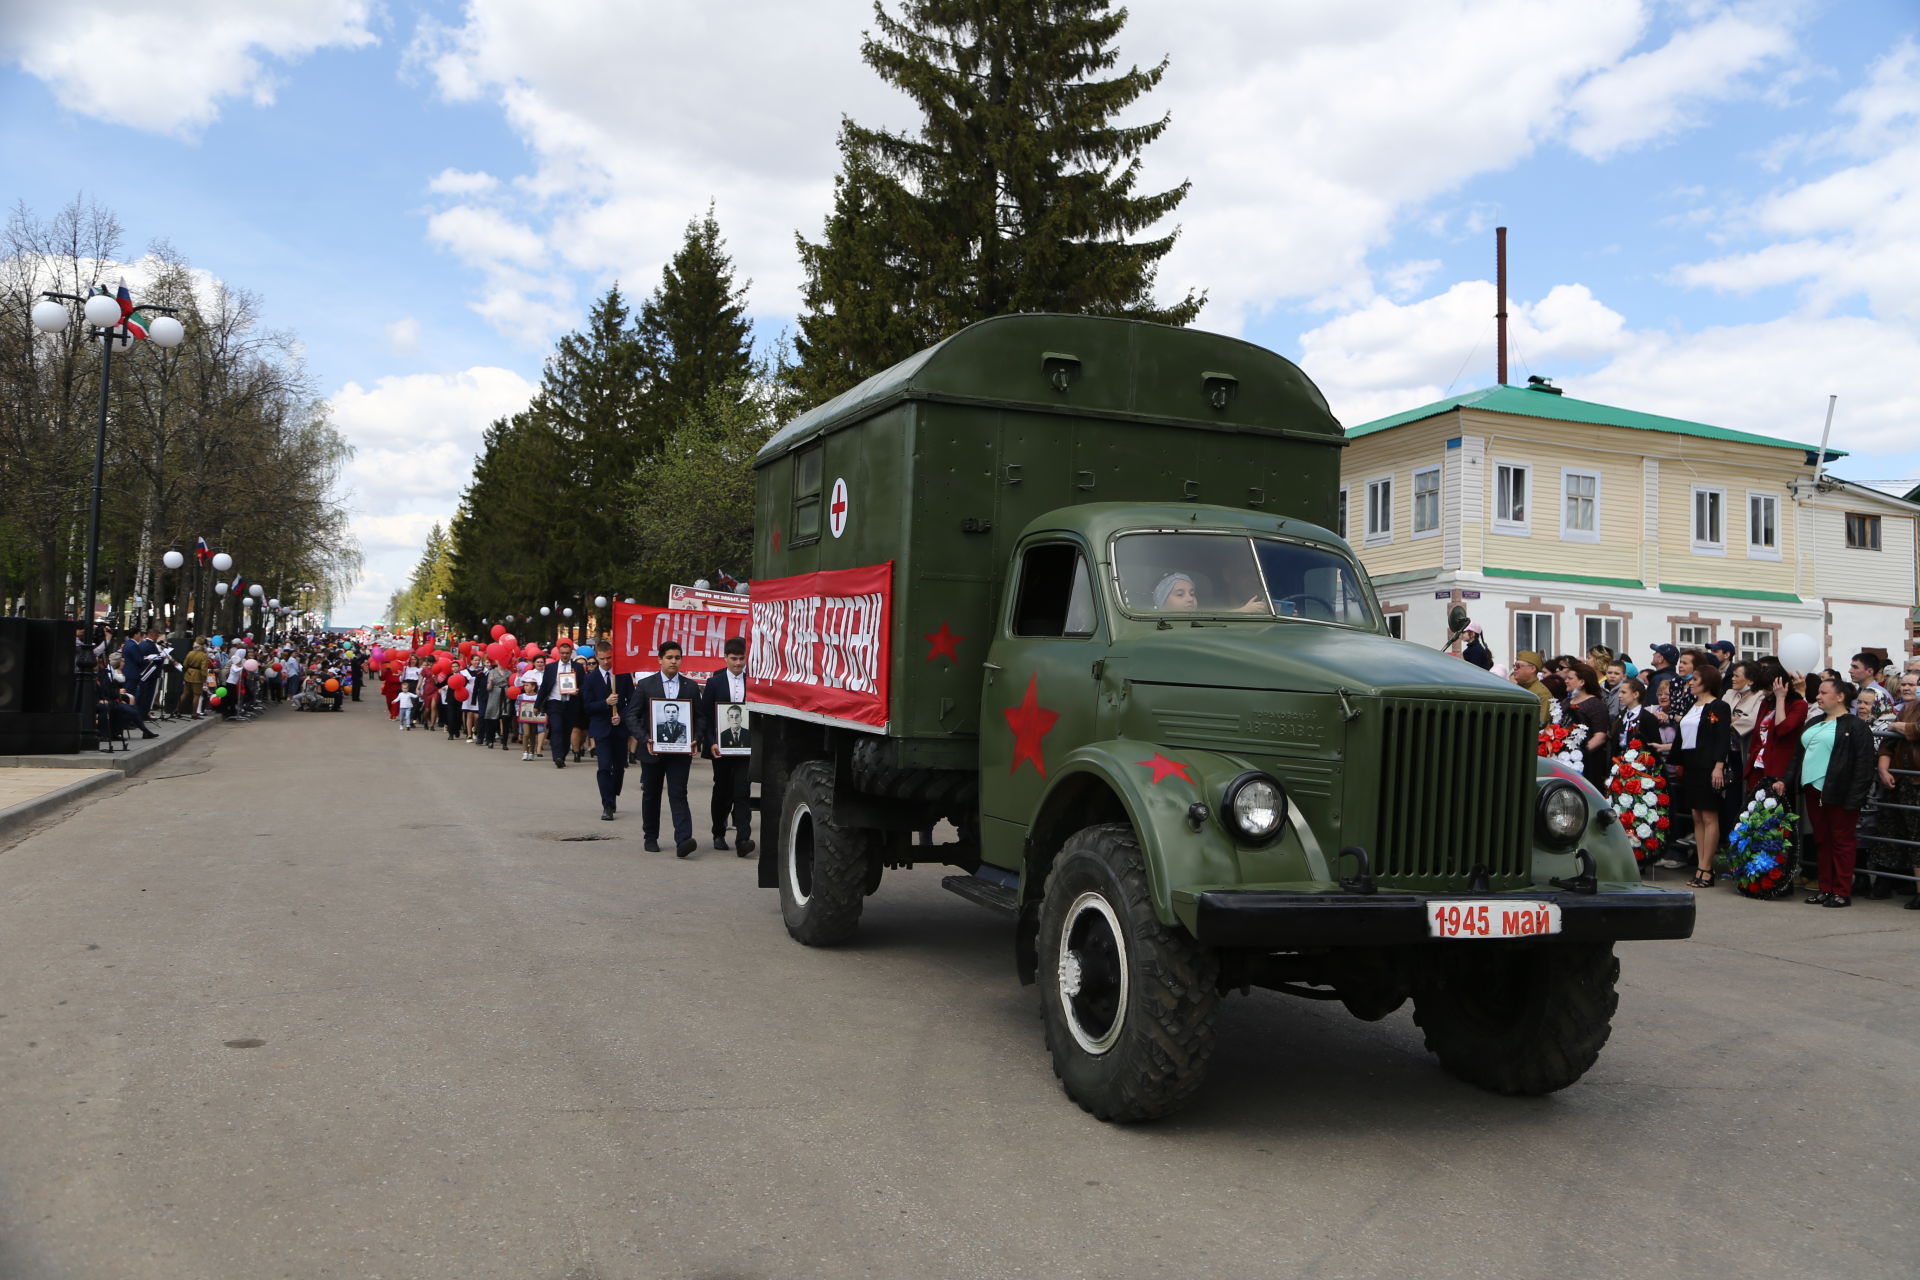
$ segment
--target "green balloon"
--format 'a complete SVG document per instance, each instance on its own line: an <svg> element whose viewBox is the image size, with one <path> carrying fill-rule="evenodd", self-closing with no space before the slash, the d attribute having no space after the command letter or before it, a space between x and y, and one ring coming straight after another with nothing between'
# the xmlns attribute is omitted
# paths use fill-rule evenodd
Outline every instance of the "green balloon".
<svg viewBox="0 0 1920 1280"><path fill-rule="evenodd" d="M220 686L216 692L216 696L224 698L228 695L228 690L226 686Z"/></svg>

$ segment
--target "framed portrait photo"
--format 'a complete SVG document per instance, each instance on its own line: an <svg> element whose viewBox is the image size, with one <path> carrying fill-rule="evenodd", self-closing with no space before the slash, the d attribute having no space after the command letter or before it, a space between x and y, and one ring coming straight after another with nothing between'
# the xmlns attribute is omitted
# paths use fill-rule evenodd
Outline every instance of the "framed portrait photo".
<svg viewBox="0 0 1920 1280"><path fill-rule="evenodd" d="M650 699L649 704L649 750L655 754L691 754L693 750L694 722L694 702L689 699Z"/></svg>
<svg viewBox="0 0 1920 1280"><path fill-rule="evenodd" d="M721 756L748 756L752 753L751 710L743 703L727 703L716 706L716 745Z"/></svg>

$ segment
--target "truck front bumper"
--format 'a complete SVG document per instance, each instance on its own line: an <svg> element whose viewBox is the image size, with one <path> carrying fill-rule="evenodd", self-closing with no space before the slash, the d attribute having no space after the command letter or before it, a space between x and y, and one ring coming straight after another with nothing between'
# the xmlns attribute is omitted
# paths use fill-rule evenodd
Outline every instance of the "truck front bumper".
<svg viewBox="0 0 1920 1280"><path fill-rule="evenodd" d="M1405 945L1432 942L1427 903L1457 901L1558 904L1561 914L1562 932L1540 938L1543 943L1683 939L1693 934L1696 901L1691 893L1639 888L1594 894L1558 893L1521 893L1486 895L1442 895L1306 893L1258 889L1206 890L1193 895L1195 937L1205 945L1225 948L1278 951L1335 946Z"/></svg>

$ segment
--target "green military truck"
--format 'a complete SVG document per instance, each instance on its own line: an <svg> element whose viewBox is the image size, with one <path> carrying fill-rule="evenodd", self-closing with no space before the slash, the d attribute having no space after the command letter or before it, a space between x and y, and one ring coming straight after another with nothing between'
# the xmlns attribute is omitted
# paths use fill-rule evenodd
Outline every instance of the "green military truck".
<svg viewBox="0 0 1920 1280"><path fill-rule="evenodd" d="M1617 1003L1615 941L1690 936L1692 895L1646 888L1612 810L1576 773L1537 755L1535 696L1448 655L1391 637L1364 570L1335 532L1341 428L1303 371L1259 346L1197 331L1093 317L1020 315L977 323L793 421L758 454L750 699L765 828L758 883L778 890L786 928L808 946L846 940L887 871L929 861L958 868L944 886L1011 917L1018 977L1041 985L1045 1038L1066 1093L1098 1118L1135 1121L1167 1114L1200 1085L1222 995L1255 986L1340 1003L1361 1019L1381 1019L1410 1000L1428 1047L1455 1076L1505 1094L1542 1094L1574 1083L1598 1058ZM923 833L943 819L959 838L932 846Z"/></svg>

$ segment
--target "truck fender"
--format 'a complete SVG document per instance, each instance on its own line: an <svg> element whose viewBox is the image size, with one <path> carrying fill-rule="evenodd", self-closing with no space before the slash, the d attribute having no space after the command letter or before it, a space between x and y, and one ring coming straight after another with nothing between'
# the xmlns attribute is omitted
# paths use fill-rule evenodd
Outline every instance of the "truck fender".
<svg viewBox="0 0 1920 1280"><path fill-rule="evenodd" d="M1628 885L1638 888L1643 882L1627 836L1608 799L1598 791L1578 772L1553 757L1536 758L1536 788L1544 788L1549 781L1561 780L1573 784L1588 801L1589 821L1586 833L1576 844L1576 849L1585 849L1594 861L1596 877L1601 884ZM1577 872L1575 853L1544 847L1536 839L1532 843L1532 870L1535 881L1544 885L1551 877L1571 877Z"/></svg>
<svg viewBox="0 0 1920 1280"><path fill-rule="evenodd" d="M1157 917L1167 926L1181 925L1173 905L1173 890L1185 885L1234 883L1246 878L1241 854L1219 817L1218 808L1227 783L1253 767L1247 761L1224 753L1181 748L1170 761L1158 747L1135 740L1109 740L1082 745L1065 757L1029 823L1020 886L1022 914L1037 909L1051 865L1067 838L1084 826L1109 822L1128 822L1139 840ZM1196 824L1190 811L1195 802L1206 805L1207 816ZM1294 842L1298 835L1290 830L1281 841Z"/></svg>

